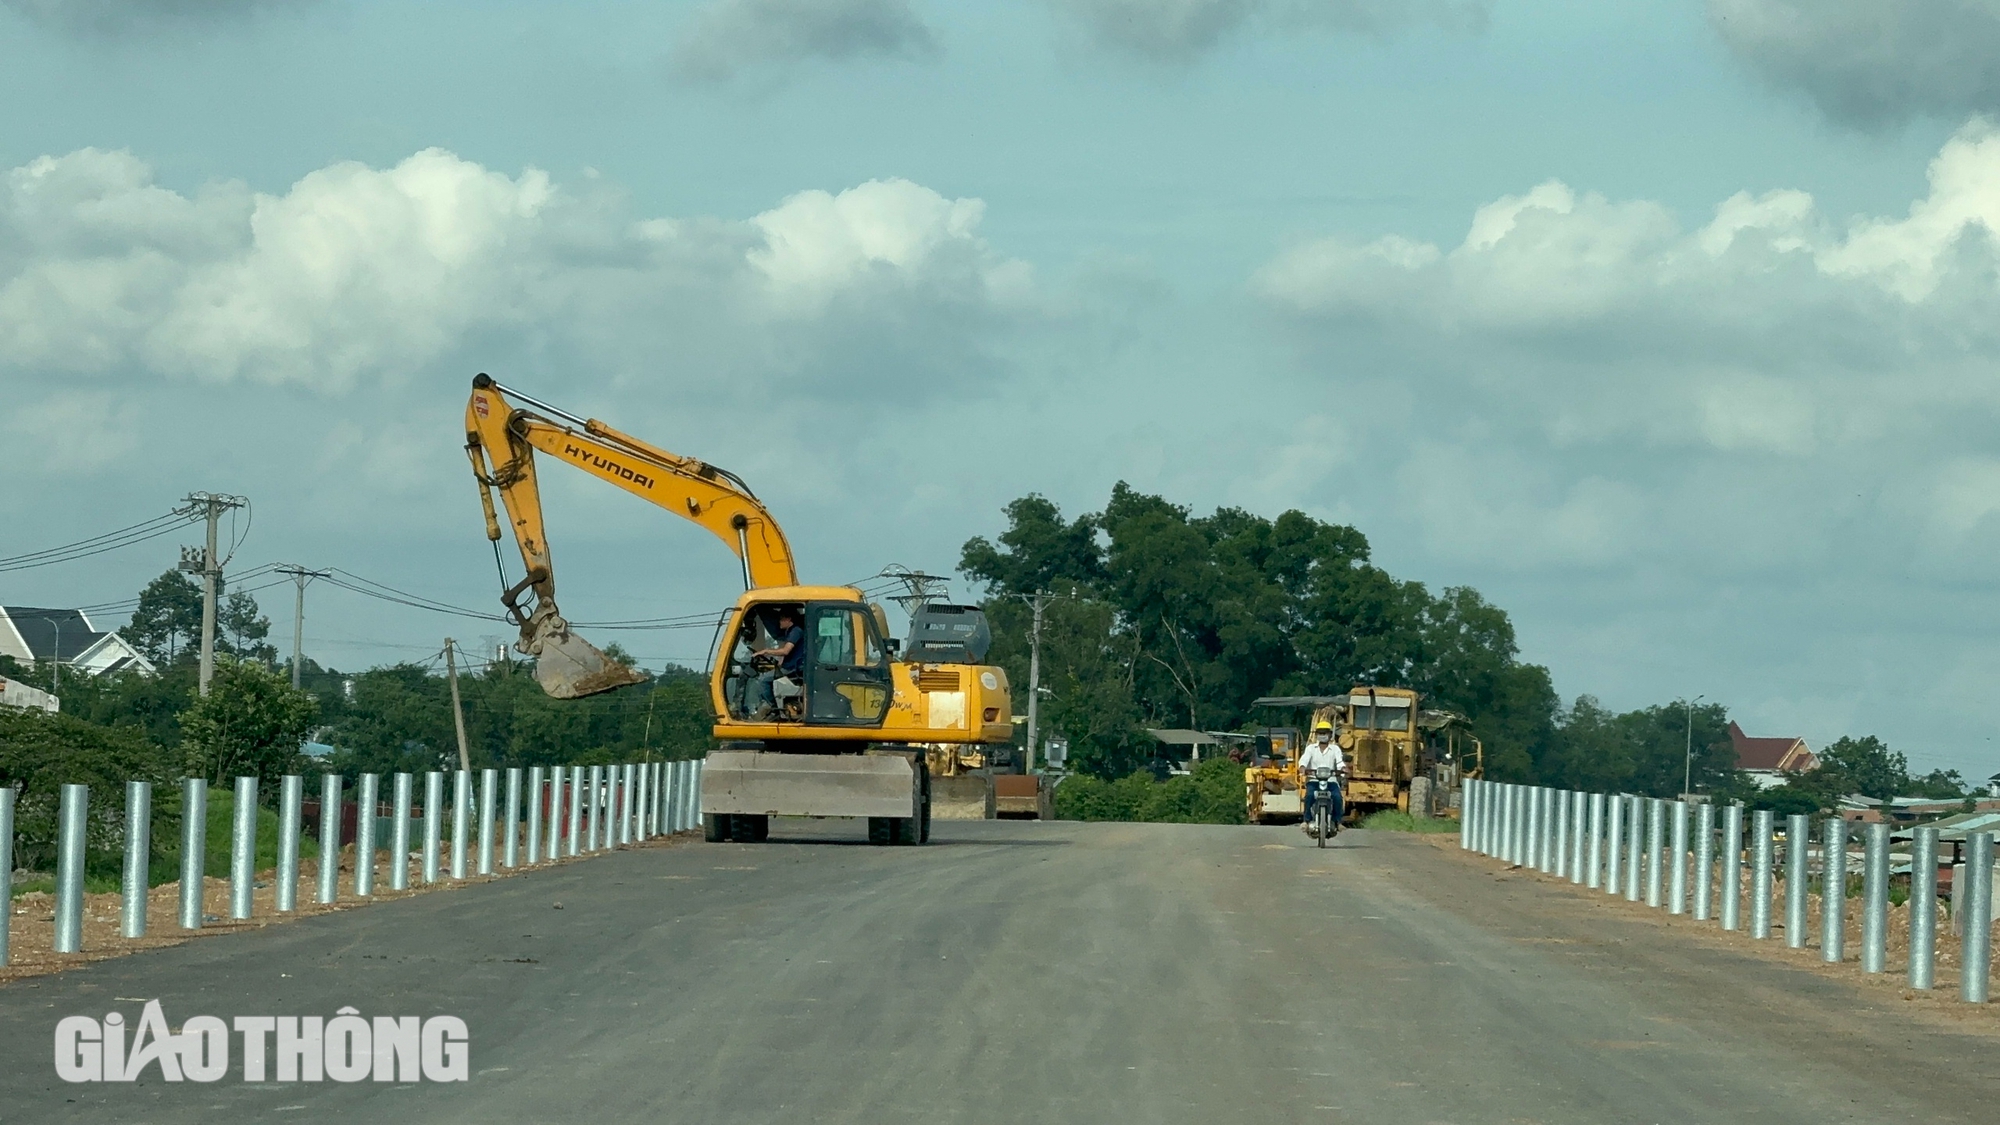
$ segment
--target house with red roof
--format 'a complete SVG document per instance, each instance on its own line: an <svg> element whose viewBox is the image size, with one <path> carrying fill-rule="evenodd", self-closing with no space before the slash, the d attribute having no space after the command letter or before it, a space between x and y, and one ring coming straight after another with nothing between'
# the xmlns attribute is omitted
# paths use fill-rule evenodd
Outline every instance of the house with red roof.
<svg viewBox="0 0 2000 1125"><path fill-rule="evenodd" d="M1785 783L1790 775L1806 772L1816 768L1818 761L1803 739L1795 736L1775 737L1753 737L1746 735L1737 723L1733 721L1729 724L1728 731L1737 761L1737 768L1750 776L1760 788L1771 788Z"/></svg>

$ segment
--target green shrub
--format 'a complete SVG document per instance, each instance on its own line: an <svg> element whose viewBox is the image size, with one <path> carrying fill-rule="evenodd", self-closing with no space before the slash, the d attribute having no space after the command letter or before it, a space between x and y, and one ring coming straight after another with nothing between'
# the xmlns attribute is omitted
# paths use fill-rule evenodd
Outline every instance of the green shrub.
<svg viewBox="0 0 2000 1125"><path fill-rule="evenodd" d="M1441 833L1456 833L1460 826L1458 821L1446 818L1417 817L1405 811L1392 809L1385 809L1372 814L1363 820L1359 826L1370 830L1410 832L1422 834Z"/></svg>
<svg viewBox="0 0 2000 1125"><path fill-rule="evenodd" d="M1056 788L1054 804L1057 818L1070 820L1229 824L1242 824L1246 818L1243 766L1224 758L1200 763L1191 773L1160 780L1143 771L1109 782L1082 775L1068 777Z"/></svg>

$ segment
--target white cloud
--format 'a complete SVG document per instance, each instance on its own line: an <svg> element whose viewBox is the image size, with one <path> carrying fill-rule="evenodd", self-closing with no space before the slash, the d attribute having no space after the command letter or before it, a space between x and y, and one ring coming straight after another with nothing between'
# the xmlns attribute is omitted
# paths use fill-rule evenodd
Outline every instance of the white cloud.
<svg viewBox="0 0 2000 1125"><path fill-rule="evenodd" d="M980 201L947 199L907 180L871 181L835 194L806 191L749 220L630 218L617 198L591 185L571 192L535 168L511 177L433 148L383 170L346 162L312 172L279 196L224 183L187 196L157 186L144 162L128 154L89 150L35 160L0 177L0 370L47 370L89 375L147 372L226 382L307 383L337 392L366 381L401 382L475 337L523 333L623 369L658 368L663 346L679 361L722 356L765 370L854 363L887 347L972 347L985 318L1009 315L1031 298L1027 269L994 253L979 236Z"/></svg>
<svg viewBox="0 0 2000 1125"><path fill-rule="evenodd" d="M1754 71L1776 86L1801 91L1832 119L1866 128L1928 114L1950 117L2000 110L2000 2L1993 0L1707 0L1710 22L1725 44Z"/></svg>
<svg viewBox="0 0 2000 1125"><path fill-rule="evenodd" d="M670 73L687 82L724 83L746 72L780 70L812 60L843 62L866 58L923 59L936 56L940 50L935 34L906 0L714 0L695 14L673 43L668 59Z"/></svg>
<svg viewBox="0 0 2000 1125"><path fill-rule="evenodd" d="M1673 560L1686 541L1765 542L1782 526L1782 549L1733 550L1701 559L1705 569L1807 562L1816 551L1846 550L1895 559L1880 536L1856 547L1840 538L1854 518L1880 519L1890 540L1942 527L1964 533L1989 512L1973 499L1986 487L1990 429L2000 407L2000 131L1974 120L1943 146L1929 168L1930 191L1901 215L1830 221L1801 190L1737 193L1692 229L1655 201L1610 199L1553 181L1477 208L1455 247L1397 237L1313 240L1277 257L1257 275L1256 289L1295 325L1307 354L1386 356L1382 380L1430 405L1424 422L1459 451L1404 479L1434 541L1519 567L1627 565L1638 559ZM1946 568L1971 565L1971 542L1942 549ZM1519 483L1531 471L1548 477L1531 489Z"/></svg>
<svg viewBox="0 0 2000 1125"><path fill-rule="evenodd" d="M1491 0L1052 0L1059 12L1078 24L1097 45L1151 62L1186 64L1234 36L1250 32L1277 34L1319 30L1377 35L1417 24L1432 24L1456 31L1483 30Z"/></svg>

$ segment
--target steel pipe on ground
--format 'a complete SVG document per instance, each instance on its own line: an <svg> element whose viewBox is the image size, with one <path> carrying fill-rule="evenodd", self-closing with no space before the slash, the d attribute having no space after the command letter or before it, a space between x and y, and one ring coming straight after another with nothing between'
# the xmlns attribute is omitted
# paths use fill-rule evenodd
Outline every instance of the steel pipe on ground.
<svg viewBox="0 0 2000 1125"><path fill-rule="evenodd" d="M319 857L316 900L323 905L337 902L341 828L343 819L343 781L339 774L323 774L320 807ZM359 862L359 848L355 855Z"/></svg>
<svg viewBox="0 0 2000 1125"><path fill-rule="evenodd" d="M450 863L450 877L455 881L463 880L470 870L469 851L471 845L472 809L472 776L469 770L461 769L453 772L452 829L452 851Z"/></svg>
<svg viewBox="0 0 2000 1125"><path fill-rule="evenodd" d="M421 865L421 880L426 885L437 883L441 876L442 831L445 817L443 771L427 771L424 780L425 785L422 824Z"/></svg>
<svg viewBox="0 0 2000 1125"><path fill-rule="evenodd" d="M1603 851L1606 804L1606 795L1602 793L1590 793L1589 798L1588 835L1585 858L1586 872L1586 886L1591 889L1600 889L1603 882Z"/></svg>
<svg viewBox="0 0 2000 1125"><path fill-rule="evenodd" d="M1964 897L1964 918L1961 930L1961 1000L1985 1004L1989 998L1993 909L1992 895L1994 878L1995 837L1993 832L1976 832L1968 836L1966 848L1966 867L1969 880Z"/></svg>
<svg viewBox="0 0 2000 1125"><path fill-rule="evenodd" d="M1764 940L1770 938L1772 929L1772 903L1774 872L1774 834L1775 814L1770 810L1756 810L1753 816L1750 851L1751 876L1750 901L1751 917L1750 932L1753 939Z"/></svg>
<svg viewBox="0 0 2000 1125"><path fill-rule="evenodd" d="M1628 901L1641 901L1644 891L1641 880L1646 836L1646 799L1635 795L1628 798L1627 850L1625 878L1625 896Z"/></svg>
<svg viewBox="0 0 2000 1125"><path fill-rule="evenodd" d="M390 889L394 891L407 890L409 877L410 825L414 779L410 773L399 772L394 775L391 836Z"/></svg>
<svg viewBox="0 0 2000 1125"><path fill-rule="evenodd" d="M357 821L353 889L356 897L371 897L374 889L377 843L380 776L374 773L362 773L359 778L357 800Z"/></svg>
<svg viewBox="0 0 2000 1125"><path fill-rule="evenodd" d="M59 799L55 910L54 953L74 953L81 951L88 806L88 787L80 784L62 784ZM10 900L4 907L11 916L12 908Z"/></svg>
<svg viewBox="0 0 2000 1125"><path fill-rule="evenodd" d="M1933 827L1919 827L1913 831L1910 895L1908 901L1910 932L1908 982L1912 988L1926 990L1934 987L1937 910L1937 883L1939 830Z"/></svg>
<svg viewBox="0 0 2000 1125"><path fill-rule="evenodd" d="M1869 973L1881 973L1886 971L1890 865L1890 838L1891 826L1887 823L1873 823L1865 828L1864 877L1862 896L1863 922L1861 961L1862 971Z"/></svg>
<svg viewBox="0 0 2000 1125"><path fill-rule="evenodd" d="M232 920L243 920L252 917L254 888L258 779L254 777L236 777L232 813L230 910Z"/></svg>
<svg viewBox="0 0 2000 1125"><path fill-rule="evenodd" d="M1821 927L1822 960L1832 964L1844 959L1846 880L1847 870L1846 837L1847 822L1841 817L1833 816L1825 819L1822 826Z"/></svg>
<svg viewBox="0 0 2000 1125"><path fill-rule="evenodd" d="M1689 885L1688 855L1690 840L1690 810L1686 801L1670 801L1665 807L1668 813L1671 851L1668 864L1668 913L1677 915L1686 913Z"/></svg>
<svg viewBox="0 0 2000 1125"><path fill-rule="evenodd" d="M583 789L585 770L580 766L570 767L568 791L568 808L566 854L571 857L577 857L582 851L582 827L580 820L583 804Z"/></svg>
<svg viewBox="0 0 2000 1125"><path fill-rule="evenodd" d="M1692 879L1693 897L1691 912L1694 919L1704 921L1710 920L1713 891L1715 832L1714 806L1704 801L1695 810L1694 870Z"/></svg>
<svg viewBox="0 0 2000 1125"><path fill-rule="evenodd" d="M504 867L511 870L518 866L520 842L520 819L523 777L523 771L517 767L510 767L506 772L506 797L502 822L504 826L501 863ZM533 833L532 827L529 831L531 838Z"/></svg>
<svg viewBox="0 0 2000 1125"><path fill-rule="evenodd" d="M1648 907L1659 908L1663 903L1663 852L1666 845L1667 804L1663 799L1649 798L1646 805L1647 819L1645 869L1645 900Z"/></svg>
<svg viewBox="0 0 2000 1125"><path fill-rule="evenodd" d="M538 866L542 859L543 812L548 796L542 767L531 767L527 773L526 794L525 861L528 866Z"/></svg>
<svg viewBox="0 0 2000 1125"><path fill-rule="evenodd" d="M1622 795L1607 795L1608 812L1605 839L1605 855L1604 888L1607 894L1617 896L1623 892L1623 849L1625 837L1624 821L1626 812L1626 801Z"/></svg>
<svg viewBox="0 0 2000 1125"><path fill-rule="evenodd" d="M0 967L8 966L10 957L10 942L12 886L12 873L14 869L13 847L15 808L15 790L10 786L0 786L0 904L5 904L9 914L0 918Z"/></svg>
<svg viewBox="0 0 2000 1125"><path fill-rule="evenodd" d="M126 817L124 858L121 883L121 934L127 938L144 937L147 925L147 903L150 886L150 854L151 782L129 781L126 787ZM0 905L9 904L10 898L0 896Z"/></svg>
<svg viewBox="0 0 2000 1125"><path fill-rule="evenodd" d="M476 875L489 876L493 874L495 815L498 796L498 773L496 769L487 768L481 771L479 796L476 817Z"/></svg>
<svg viewBox="0 0 2000 1125"><path fill-rule="evenodd" d="M1718 881L1719 914L1721 927L1725 930L1734 931L1740 929L1741 917L1743 854L1743 806L1733 803L1724 809L1721 842L1721 872Z"/></svg>
<svg viewBox="0 0 2000 1125"><path fill-rule="evenodd" d="M281 778L280 813L275 894L275 908L280 913L295 912L297 904L303 787L303 777L298 775L286 775Z"/></svg>
<svg viewBox="0 0 2000 1125"><path fill-rule="evenodd" d="M190 778L183 781L181 871L179 891L179 926L185 930L200 929L204 919L204 902L207 811L207 784L204 779Z"/></svg>

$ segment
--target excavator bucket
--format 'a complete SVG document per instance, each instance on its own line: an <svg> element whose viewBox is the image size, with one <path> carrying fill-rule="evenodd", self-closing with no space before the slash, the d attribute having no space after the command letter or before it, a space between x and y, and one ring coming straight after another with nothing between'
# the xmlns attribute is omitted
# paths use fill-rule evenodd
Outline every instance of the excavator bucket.
<svg viewBox="0 0 2000 1125"><path fill-rule="evenodd" d="M612 659L593 645L569 632L566 623L552 616L531 622L531 633L523 638L521 649L536 657L536 677L546 694L556 699L574 699L645 681L644 674Z"/></svg>

